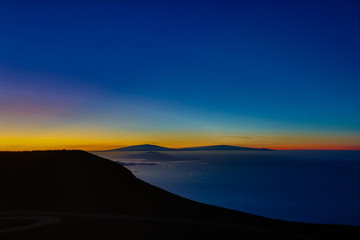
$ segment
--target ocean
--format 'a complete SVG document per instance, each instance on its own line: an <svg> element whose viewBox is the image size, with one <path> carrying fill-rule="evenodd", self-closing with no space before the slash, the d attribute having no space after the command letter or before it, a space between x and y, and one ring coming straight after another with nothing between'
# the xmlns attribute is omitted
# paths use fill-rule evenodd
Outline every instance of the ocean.
<svg viewBox="0 0 360 240"><path fill-rule="evenodd" d="M151 152L93 152L98 155L120 163L132 171L136 177L175 194L200 202L276 219L313 223L340 224L360 226L360 151L297 151L173 151Z"/></svg>

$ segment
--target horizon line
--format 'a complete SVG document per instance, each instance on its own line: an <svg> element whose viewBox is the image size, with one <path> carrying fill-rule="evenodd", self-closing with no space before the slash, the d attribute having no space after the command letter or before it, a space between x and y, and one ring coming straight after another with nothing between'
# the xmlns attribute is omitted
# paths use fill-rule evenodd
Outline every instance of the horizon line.
<svg viewBox="0 0 360 240"><path fill-rule="evenodd" d="M260 147L261 148L255 147L243 147L245 148L262 149L266 149L280 151L297 151L295 150L302 151L355 151L360 151L360 147L338 148L299 148L293 147L295 148L277 147L270 148ZM88 150L81 148L65 148L61 147L63 148L55 148L39 149L33 148L35 149L19 150L1 150L0 148L0 152L22 152L43 151L77 151L96 152L109 151L111 150L124 148L124 147L101 149L88 149ZM197 146L199 147L220 146L227 146L242 147L244 146L226 145L208 145L204 146ZM196 148L194 147L188 147L176 148L164 147L175 150L180 150L186 148ZM141 144L139 145L130 145L125 147L149 145L151 144ZM215 151L222 151L220 150L212 150ZM154 146L158 146L160 145L156 145ZM164 146L159 146L162 147Z"/></svg>
<svg viewBox="0 0 360 240"><path fill-rule="evenodd" d="M208 147L215 146L228 146L244 148L260 149L277 150L281 151L282 150L320 150L339 151L343 150L352 151L360 151L360 146L336 146L332 145L328 146L323 146L316 144L308 146L302 144L289 146L267 146L269 147L263 146L258 147L250 146L244 146L221 144L203 145L175 147L164 147L163 145L159 145L146 143L147 144L118 145L113 144L109 145L96 144L90 144L67 146L61 145L58 147L54 146L34 147L23 147L4 149L0 148L0 152L15 152L38 151L43 151L76 150L80 150L90 152L95 152L108 151L128 147L149 145L162 147L167 148L174 150L180 150L186 148Z"/></svg>

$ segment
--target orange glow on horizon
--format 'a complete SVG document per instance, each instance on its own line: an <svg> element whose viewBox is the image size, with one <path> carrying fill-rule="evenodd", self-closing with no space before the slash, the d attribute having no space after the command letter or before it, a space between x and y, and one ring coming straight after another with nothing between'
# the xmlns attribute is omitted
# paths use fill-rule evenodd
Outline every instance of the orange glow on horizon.
<svg viewBox="0 0 360 240"><path fill-rule="evenodd" d="M319 145L313 144L315 145L302 145L284 146L274 147L271 149L278 150L360 150L360 146L348 146L338 145L340 146L332 145Z"/></svg>
<svg viewBox="0 0 360 240"><path fill-rule="evenodd" d="M166 147L178 149L178 148L195 147L203 146L220 145L229 145L241 147L258 148L267 148L277 150L360 150L360 146L333 145L309 144L290 145L268 146L261 145L257 146L255 145L251 145L227 144L215 144L203 143L191 144L171 145L159 143L140 142L136 142L117 144L115 142L103 143L89 143L87 144L83 142L82 144L71 143L71 144L58 143L38 144L13 144L6 146L0 143L0 151L20 151L43 150L60 150L64 149L71 150L98 151L102 151L135 145L150 144Z"/></svg>
<svg viewBox="0 0 360 240"><path fill-rule="evenodd" d="M15 131L10 131L4 128L0 137L0 151L50 150L57 149L79 149L87 151L99 151L112 149L135 145L149 144L158 145L171 148L179 148L218 145L229 145L242 147L259 148L266 148L278 150L360 150L360 144L353 143L360 143L360 136L347 136L341 135L337 136L317 135L302 135L290 134L286 135L264 134L251 134L243 135L239 133L229 136L229 133L189 132L182 132L178 131L174 132L144 131L139 132L101 128L94 128L91 126L82 125L84 126L75 125L71 127L66 126L62 128L52 129L42 129L30 131L20 128Z"/></svg>

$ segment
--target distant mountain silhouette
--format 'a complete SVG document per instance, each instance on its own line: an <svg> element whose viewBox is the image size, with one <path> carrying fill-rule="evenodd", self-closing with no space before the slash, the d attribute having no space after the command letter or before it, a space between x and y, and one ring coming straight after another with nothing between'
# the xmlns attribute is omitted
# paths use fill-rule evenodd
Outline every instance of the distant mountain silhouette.
<svg viewBox="0 0 360 240"><path fill-rule="evenodd" d="M145 145L136 145L125 147L109 150L110 151L172 151L176 149L174 149L168 148L155 145L147 144L143 144Z"/></svg>
<svg viewBox="0 0 360 240"><path fill-rule="evenodd" d="M222 150L238 150L257 151L272 151L272 149L262 148L253 148L241 147L226 145L215 145L211 146L204 146L198 147L182 148L179 150L188 151L205 151Z"/></svg>
<svg viewBox="0 0 360 240"><path fill-rule="evenodd" d="M119 164L83 151L42 151L38 152L0 152L0 239L56 239L169 239L258 239L359 239L360 235L359 228L347 226L294 223L270 219L240 212L204 204L186 199L163 190L138 179L127 169ZM24 225L31 229L25 230L20 227Z"/></svg>
<svg viewBox="0 0 360 240"><path fill-rule="evenodd" d="M172 148L168 148L160 146L154 145L146 144L144 145L137 145L126 147L109 150L107 151L204 151L225 150L238 150L259 151L273 151L272 149L262 148L251 148L241 147L226 145L203 146L199 147L193 147L176 149Z"/></svg>

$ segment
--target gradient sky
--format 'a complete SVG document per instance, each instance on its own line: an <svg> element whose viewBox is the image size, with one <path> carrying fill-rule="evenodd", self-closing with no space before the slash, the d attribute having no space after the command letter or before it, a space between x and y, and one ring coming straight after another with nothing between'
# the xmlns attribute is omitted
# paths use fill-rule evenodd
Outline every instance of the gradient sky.
<svg viewBox="0 0 360 240"><path fill-rule="evenodd" d="M177 147L223 144L252 147L266 147L280 149L360 149L360 1L303 0L295 1L258 0L240 1L85 1L10 1L1 1L0 14L0 150L56 149L60 148L101 149L146 143Z"/></svg>

